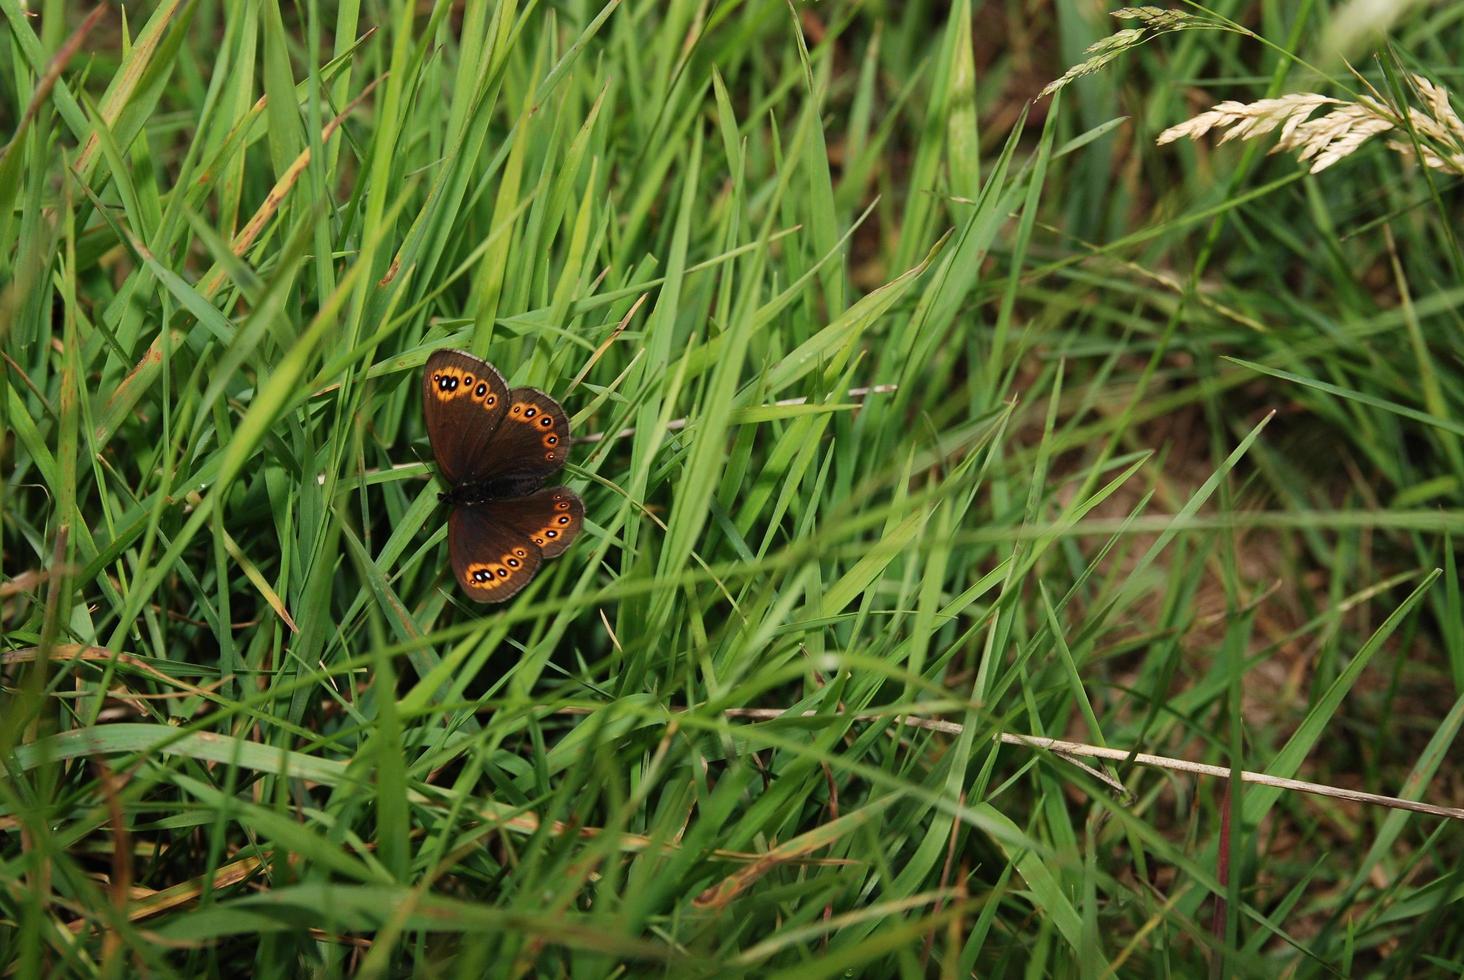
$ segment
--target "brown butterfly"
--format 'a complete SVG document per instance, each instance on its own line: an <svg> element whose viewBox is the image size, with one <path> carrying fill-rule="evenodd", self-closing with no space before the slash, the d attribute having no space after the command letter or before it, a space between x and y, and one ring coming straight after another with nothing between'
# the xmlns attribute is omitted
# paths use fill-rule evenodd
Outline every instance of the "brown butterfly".
<svg viewBox="0 0 1464 980"><path fill-rule="evenodd" d="M527 387L510 389L494 366L463 351L442 348L428 357L423 374L424 417L439 473L450 489L438 497L451 506L448 531L450 557L455 579L470 599L480 602L503 602L530 583L543 561L563 553L584 525L581 499L565 486L544 487L545 482L565 464L569 442L569 420L557 402L541 391Z"/></svg>

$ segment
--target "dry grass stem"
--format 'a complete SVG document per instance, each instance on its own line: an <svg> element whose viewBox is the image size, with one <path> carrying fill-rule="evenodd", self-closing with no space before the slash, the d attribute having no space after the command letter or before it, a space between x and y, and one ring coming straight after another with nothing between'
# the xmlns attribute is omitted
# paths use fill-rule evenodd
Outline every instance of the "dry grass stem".
<svg viewBox="0 0 1464 980"><path fill-rule="evenodd" d="M1111 15L1120 20L1137 21L1143 26L1123 29L1090 45L1085 51L1086 59L1071 67L1059 78L1046 85L1038 97L1050 96L1078 78L1097 72L1123 53L1161 34L1188 29L1205 29L1235 31L1235 27L1223 21L1194 14L1187 11L1150 6L1136 6L1113 11Z"/></svg>
<svg viewBox="0 0 1464 980"><path fill-rule="evenodd" d="M1120 749L1029 735L1001 732L998 737L1005 744L1043 749L1063 757L1086 757L1121 761L1198 775L1229 778L1233 771L1226 767ZM1251 783L1365 804L1404 810L1464 821L1464 808L1444 806L1281 777L1242 769L1239 774L1243 782ZM955 722L902 715L895 719L902 725L950 734L962 734L965 726ZM725 712L728 716L770 720L788 716L788 712L778 709L732 709ZM811 716L815 712L805 711L800 716Z"/></svg>
<svg viewBox="0 0 1464 980"><path fill-rule="evenodd" d="M1214 23L1181 10L1151 6L1138 6L1112 11L1112 17L1123 20L1137 20L1143 23L1146 27L1157 30L1173 30L1198 27L1214 27Z"/></svg>
<svg viewBox="0 0 1464 980"><path fill-rule="evenodd" d="M1197 140L1213 130L1223 130L1220 142L1255 139L1281 130L1273 152L1290 151L1315 174L1351 155L1374 136L1398 130L1401 137L1388 140L1389 149L1430 169L1464 175L1464 122L1451 106L1448 90L1417 73L1409 78L1420 106L1393 107L1380 97L1360 96L1353 101L1305 92L1248 102L1227 101L1163 131L1156 141L1161 146L1182 139ZM1086 57L1044 88L1040 96L1052 95L1076 79L1100 71L1120 55L1161 34L1178 30L1203 28L1244 33L1244 29L1221 20L1154 6L1136 6L1113 11L1114 18L1142 25L1125 28L1088 46ZM1324 115L1313 117L1321 107L1331 107Z"/></svg>

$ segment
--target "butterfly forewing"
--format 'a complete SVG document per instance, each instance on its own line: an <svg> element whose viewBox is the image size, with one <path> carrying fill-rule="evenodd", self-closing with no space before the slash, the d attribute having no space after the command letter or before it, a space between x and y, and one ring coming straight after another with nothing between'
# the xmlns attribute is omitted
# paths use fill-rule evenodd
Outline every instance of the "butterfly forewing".
<svg viewBox="0 0 1464 980"><path fill-rule="evenodd" d="M502 376L489 364L463 351L444 349L433 353L424 366L423 383L424 415L434 455L443 478L452 485L481 480L492 468L496 456L495 435L508 415L510 391Z"/></svg>
<svg viewBox="0 0 1464 980"><path fill-rule="evenodd" d="M556 401L537 388L513 388L508 397L508 409L494 434L488 450L491 457L484 478L509 480L532 479L536 486L541 484L564 466L569 443L569 427L567 415Z"/></svg>

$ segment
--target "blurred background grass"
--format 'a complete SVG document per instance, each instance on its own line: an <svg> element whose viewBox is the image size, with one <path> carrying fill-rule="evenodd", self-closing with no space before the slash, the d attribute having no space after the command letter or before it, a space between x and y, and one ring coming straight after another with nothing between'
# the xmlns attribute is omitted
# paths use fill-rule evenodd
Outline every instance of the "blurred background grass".
<svg viewBox="0 0 1464 980"><path fill-rule="evenodd" d="M1203 9L1255 33L1197 28L1152 36L1048 99L1037 93L1126 23L1090 3L466 2L0 3L0 386L0 767L0 959L12 975L764 974L831 975L1426 975L1464 971L1460 823L1121 763L1086 769L998 734L1045 735L1461 807L1464 771L1451 747L1464 713L1464 624L1456 538L1464 529L1464 358L1458 177L1415 167L1377 140L1317 176L1259 143L1153 145L1159 132L1223 100L1374 87L1402 101L1409 72L1455 87L1464 16L1456 4L1404 4L1381 36L1360 4L1225 2ZM568 475L587 503L587 532L508 607L473 607L452 586L416 379L430 350L465 347L563 402L580 437Z"/></svg>

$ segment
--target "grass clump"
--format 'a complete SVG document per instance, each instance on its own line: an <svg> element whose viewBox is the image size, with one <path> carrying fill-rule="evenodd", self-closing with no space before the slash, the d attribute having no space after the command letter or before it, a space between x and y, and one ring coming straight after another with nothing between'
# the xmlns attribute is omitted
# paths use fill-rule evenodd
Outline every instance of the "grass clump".
<svg viewBox="0 0 1464 980"><path fill-rule="evenodd" d="M1123 40L1070 4L1034 27L1001 5L723 3L138 3L96 12L0 0L0 348L0 960L10 974L901 975L1418 975L1462 969L1458 733L1464 714L1464 617L1457 544L1464 527L1456 123L1447 95L1464 27L1444 6L1417 5L1363 70L1357 97L1312 73L1323 14L1309 5L1127 10ZM586 531L509 604L484 611L454 590L419 401L421 364L441 346L463 347L556 397L574 418L569 482L586 502ZM1305 162L1179 139L1217 128L1244 141L1274 133Z"/></svg>

